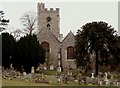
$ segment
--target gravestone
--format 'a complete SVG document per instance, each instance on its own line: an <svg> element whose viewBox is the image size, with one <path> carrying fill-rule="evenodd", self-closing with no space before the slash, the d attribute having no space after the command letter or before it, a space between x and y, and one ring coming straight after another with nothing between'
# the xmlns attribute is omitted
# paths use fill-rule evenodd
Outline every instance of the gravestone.
<svg viewBox="0 0 120 88"><path fill-rule="evenodd" d="M104 76L105 85L109 85L109 80L107 78L108 75L106 71L105 74L105 78Z"/></svg>
<svg viewBox="0 0 120 88"><path fill-rule="evenodd" d="M65 84L69 83L68 82L68 76L69 75L65 74L64 79Z"/></svg>
<svg viewBox="0 0 120 88"><path fill-rule="evenodd" d="M25 72L23 72L23 77L26 78L27 73Z"/></svg>
<svg viewBox="0 0 120 88"><path fill-rule="evenodd" d="M56 78L58 83L61 82L61 77L60 73L57 72Z"/></svg>
<svg viewBox="0 0 120 88"><path fill-rule="evenodd" d="M54 70L54 69L53 65L50 65L50 70Z"/></svg>
<svg viewBox="0 0 120 88"><path fill-rule="evenodd" d="M20 80L21 74L20 72L17 72L17 80Z"/></svg>
<svg viewBox="0 0 120 88"><path fill-rule="evenodd" d="M49 83L48 80L45 79L43 75L41 75L35 79L35 82L40 83Z"/></svg>
<svg viewBox="0 0 120 88"><path fill-rule="evenodd" d="M94 75L94 74L93 72L91 78L95 78Z"/></svg>
<svg viewBox="0 0 120 88"><path fill-rule="evenodd" d="M26 78L31 79L32 78L32 74L30 73L26 75Z"/></svg>
<svg viewBox="0 0 120 88"><path fill-rule="evenodd" d="M77 75L77 79L79 83L80 85L82 81L82 75L80 73Z"/></svg>
<svg viewBox="0 0 120 88"><path fill-rule="evenodd" d="M70 75L70 71L68 69L67 75Z"/></svg>
<svg viewBox="0 0 120 88"><path fill-rule="evenodd" d="M58 67L57 70L57 72L61 72L61 67Z"/></svg>
<svg viewBox="0 0 120 88"><path fill-rule="evenodd" d="M13 64L10 64L10 70L13 70Z"/></svg>
<svg viewBox="0 0 120 88"><path fill-rule="evenodd" d="M105 72L105 76L104 81L105 81L109 80L107 78L108 75L107 72Z"/></svg>
<svg viewBox="0 0 120 88"><path fill-rule="evenodd" d="M31 69L31 72L32 77L33 81L35 77L34 75L35 71L33 66Z"/></svg>
<svg viewBox="0 0 120 88"><path fill-rule="evenodd" d="M118 81L117 86L120 88L120 82L119 83Z"/></svg>
<svg viewBox="0 0 120 88"><path fill-rule="evenodd" d="M74 75L73 74L71 70L70 72L70 76Z"/></svg>
<svg viewBox="0 0 120 88"><path fill-rule="evenodd" d="M40 64L39 68L41 69L39 70L44 70L44 65L42 64Z"/></svg>
<svg viewBox="0 0 120 88"><path fill-rule="evenodd" d="M39 71L40 69L40 67L37 67L36 71Z"/></svg>
<svg viewBox="0 0 120 88"><path fill-rule="evenodd" d="M46 70L48 69L44 66L43 69Z"/></svg>
<svg viewBox="0 0 120 88"><path fill-rule="evenodd" d="M34 67L31 68L31 73L34 74L35 70L34 72Z"/></svg>

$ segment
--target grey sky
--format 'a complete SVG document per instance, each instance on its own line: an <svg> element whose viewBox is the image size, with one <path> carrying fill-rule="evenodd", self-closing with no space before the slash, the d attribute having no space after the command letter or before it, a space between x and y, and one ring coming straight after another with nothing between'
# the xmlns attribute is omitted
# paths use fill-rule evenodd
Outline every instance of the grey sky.
<svg viewBox="0 0 120 88"><path fill-rule="evenodd" d="M51 8L55 8L59 7L60 9L60 25L61 33L65 34L63 35L65 36L70 30L74 33L76 33L77 29L80 29L80 27L88 22L97 21L104 21L111 25L117 30L118 28L118 3L116 2L47 2L46 5L46 7ZM36 11L36 5L38 4L31 2L4 2L6 3L2 3L2 9L5 13L5 17L10 19L10 23L9 27L18 28L22 29L21 25L22 26L19 19L25 12L30 11Z"/></svg>

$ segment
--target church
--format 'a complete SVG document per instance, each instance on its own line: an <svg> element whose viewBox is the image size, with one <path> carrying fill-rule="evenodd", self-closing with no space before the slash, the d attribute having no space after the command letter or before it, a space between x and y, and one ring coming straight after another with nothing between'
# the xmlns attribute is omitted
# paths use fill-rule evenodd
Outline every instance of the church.
<svg viewBox="0 0 120 88"><path fill-rule="evenodd" d="M45 3L38 3L37 8L37 27L39 31L37 34L37 38L39 42L45 50L46 51L45 56L45 65L49 67L50 69L50 66L53 66L54 68L55 69L60 66L64 67L63 68L63 69L66 68L72 68L72 69L76 68L76 61L74 57L74 54L75 38L74 34L70 31L64 39L63 38L63 34L60 34L60 19L59 8L47 8L45 7Z"/></svg>

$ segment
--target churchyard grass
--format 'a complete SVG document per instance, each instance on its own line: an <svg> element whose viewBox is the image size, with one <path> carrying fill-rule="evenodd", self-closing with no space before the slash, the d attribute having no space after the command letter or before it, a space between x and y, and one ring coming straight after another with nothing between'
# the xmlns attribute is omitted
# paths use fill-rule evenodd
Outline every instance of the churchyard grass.
<svg viewBox="0 0 120 88"><path fill-rule="evenodd" d="M80 81L80 84L78 80L77 82L75 78L74 80L68 79L67 83L66 81L65 81L65 76L62 77L62 75L60 78L63 78L61 81L58 81L59 78L57 78L60 76L58 76L56 71L54 70L55 71L51 71L45 70L47 71L43 71L36 73L32 76L31 74L27 74L26 76L21 76L19 77L18 75L18 78L10 76L11 77L7 76L9 77L3 77L2 81L2 85L5 86L79 86L79 88L89 87L92 88L90 87L95 88L102 88L100 87L105 88L117 88L119 87L114 87L113 85L109 86L106 86L104 87L104 83L103 86L99 86L96 84L94 84L94 81L91 81L89 76L89 80L87 76L87 81L86 85L83 81L82 84ZM81 71L79 70L73 69L75 70L71 70L72 72L72 76L76 78L76 75L78 78L77 74ZM61 72L61 74L65 74L65 70L64 72ZM41 76L42 78L43 76L44 80L42 80ZM71 76L68 77L71 78ZM62 81L63 79L64 79L64 81Z"/></svg>
<svg viewBox="0 0 120 88"><path fill-rule="evenodd" d="M46 74L47 75L56 75L56 72L58 71L52 70L39 70L41 71L36 71L36 72L41 74L42 73Z"/></svg>
<svg viewBox="0 0 120 88"><path fill-rule="evenodd" d="M76 86L76 87L77 88L77 86L80 86L78 88L85 88L83 87L87 88L85 87L90 88L119 88L115 86L97 86L93 85L95 86L86 85L82 85L71 83L66 84L60 83L48 83L50 84L46 83L37 83L30 81L20 80L16 80L12 79L14 80L2 79L2 86L54 86L58 86L58 87L59 88L59 86ZM45 77L50 79L52 77ZM3 88L4 88L5 87L3 87Z"/></svg>
<svg viewBox="0 0 120 88"><path fill-rule="evenodd" d="M43 73L47 75L56 75L57 71L55 70L41 70L39 71L36 72L41 74L42 73ZM72 71L73 75L77 75L80 71L79 69L72 69L74 70L70 70ZM66 72L64 71L65 72L60 72L62 73Z"/></svg>
<svg viewBox="0 0 120 88"><path fill-rule="evenodd" d="M42 84L40 83L41 84L30 81L17 80L13 80L3 79L2 82L2 86L50 86L50 85L43 83Z"/></svg>

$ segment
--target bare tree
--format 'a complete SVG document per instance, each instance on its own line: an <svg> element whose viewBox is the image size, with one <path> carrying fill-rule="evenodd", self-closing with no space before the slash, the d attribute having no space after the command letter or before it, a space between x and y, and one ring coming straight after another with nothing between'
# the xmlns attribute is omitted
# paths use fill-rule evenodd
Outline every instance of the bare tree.
<svg viewBox="0 0 120 88"><path fill-rule="evenodd" d="M6 29L9 22L9 19L6 20L4 16L4 13L1 9L0 12L0 32Z"/></svg>
<svg viewBox="0 0 120 88"><path fill-rule="evenodd" d="M36 16L35 12L28 11L30 12L26 12L20 19L22 23L26 28L25 27L24 31L28 31L31 36L32 32L32 31L36 29Z"/></svg>
<svg viewBox="0 0 120 88"><path fill-rule="evenodd" d="M24 31L23 31L19 29L17 29L11 33L17 41L18 40L22 37L27 35L26 34Z"/></svg>

